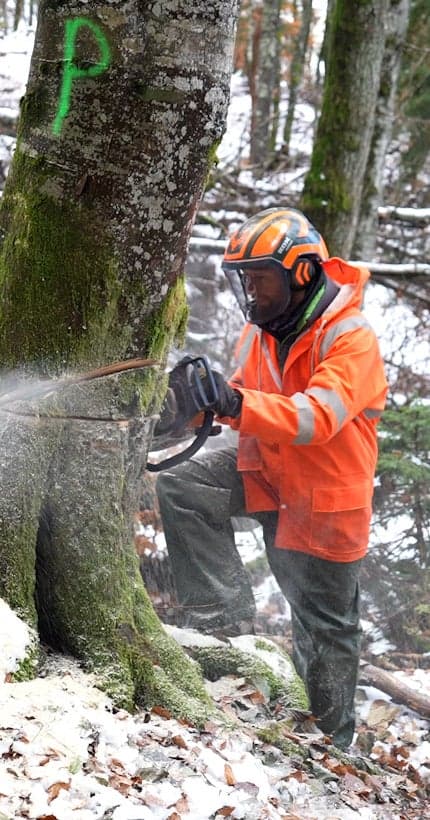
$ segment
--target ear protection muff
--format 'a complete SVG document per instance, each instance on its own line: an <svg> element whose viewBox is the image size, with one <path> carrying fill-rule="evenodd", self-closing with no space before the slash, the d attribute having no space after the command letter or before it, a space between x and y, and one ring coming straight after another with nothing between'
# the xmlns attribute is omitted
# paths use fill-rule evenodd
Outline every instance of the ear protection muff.
<svg viewBox="0 0 430 820"><path fill-rule="evenodd" d="M319 272L320 269L318 260L303 256L299 256L295 261L290 271L290 280L292 290L300 290L307 287Z"/></svg>

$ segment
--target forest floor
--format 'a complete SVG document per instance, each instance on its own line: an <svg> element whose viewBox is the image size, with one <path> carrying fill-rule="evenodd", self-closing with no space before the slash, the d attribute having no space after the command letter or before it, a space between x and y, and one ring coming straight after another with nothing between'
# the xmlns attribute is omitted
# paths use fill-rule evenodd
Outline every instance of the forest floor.
<svg viewBox="0 0 430 820"><path fill-rule="evenodd" d="M82 671L75 660L54 654L49 655L45 668L35 681L11 684L7 671L17 640L16 618L4 607L1 614L4 682L0 686L0 820L220 820L225 817L249 820L351 820L358 818L381 820L424 820L430 816L430 724L405 707L393 703L383 693L360 688L357 693L358 733L351 754L339 753L302 713L291 713L282 703L270 702L262 682L237 676L228 676L206 685L222 713L237 726L228 730L219 718L198 729L174 718L163 709L142 710L133 715L114 708L108 698L94 686L94 679ZM273 742L264 729L282 720L282 736ZM409 679L425 686L423 670L415 670ZM190 635L176 628L173 634L186 642ZM425 672L428 686L430 671Z"/></svg>

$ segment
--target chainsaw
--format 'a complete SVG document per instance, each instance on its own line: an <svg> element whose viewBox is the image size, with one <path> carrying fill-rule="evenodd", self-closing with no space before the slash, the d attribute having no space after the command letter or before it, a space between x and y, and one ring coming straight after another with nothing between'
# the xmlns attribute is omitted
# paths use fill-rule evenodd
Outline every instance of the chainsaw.
<svg viewBox="0 0 430 820"><path fill-rule="evenodd" d="M155 472L170 468L190 458L204 445L209 436L218 435L222 429L220 425L213 425L214 409L219 398L218 389L208 361L205 356L190 357L186 356L177 364L169 374L168 388L160 414L160 418L155 427L152 450L165 449L183 441L194 433L196 437L185 449L157 463L147 462L148 471Z"/></svg>
<svg viewBox="0 0 430 820"><path fill-rule="evenodd" d="M166 396L154 432L154 441L151 450L167 449L195 435L194 440L182 451L157 463L147 463L148 471L157 472L176 465L188 459L202 447L209 436L218 435L221 431L221 426L213 424L214 412L213 408L219 398L217 386L207 359L203 356L194 357L186 356L170 372ZM56 380L42 380L18 386L12 386L0 395L0 411L11 412L17 415L32 415L21 411L7 410L8 406L17 402L32 401L45 398L61 389L65 389L83 382L88 382L127 371L156 366L158 362L152 359L132 359L114 363L77 375ZM61 415L50 418L63 418Z"/></svg>

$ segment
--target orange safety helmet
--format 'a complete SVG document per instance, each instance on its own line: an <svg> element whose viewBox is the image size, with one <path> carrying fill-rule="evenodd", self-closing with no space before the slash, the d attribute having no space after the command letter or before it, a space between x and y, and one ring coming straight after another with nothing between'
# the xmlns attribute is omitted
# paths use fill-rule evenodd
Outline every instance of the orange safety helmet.
<svg viewBox="0 0 430 820"><path fill-rule="evenodd" d="M254 300L247 294L244 281L244 274L253 268L265 265L274 267L282 273L285 287L285 299L270 318L274 318L286 310L291 300L291 290L305 289L320 272L320 262L329 258L328 250L322 237L302 212L292 208L271 208L258 213L244 223L230 238L224 255L222 267L230 282L234 293L247 320L258 324L258 317Z"/></svg>

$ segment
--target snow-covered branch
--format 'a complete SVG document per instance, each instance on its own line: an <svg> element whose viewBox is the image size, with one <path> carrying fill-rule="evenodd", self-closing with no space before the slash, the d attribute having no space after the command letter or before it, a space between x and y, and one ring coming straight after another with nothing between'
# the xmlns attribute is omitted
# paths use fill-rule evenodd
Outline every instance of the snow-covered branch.
<svg viewBox="0 0 430 820"><path fill-rule="evenodd" d="M364 266L372 273L380 275L394 276L415 275L430 275L430 263L407 263L403 264L371 262L354 260L351 264L358 264ZM200 251L207 251L211 253L218 254L223 254L226 246L226 240L214 239L203 237L192 236L189 242L190 251L197 249ZM424 211L428 209L420 209Z"/></svg>
<svg viewBox="0 0 430 820"><path fill-rule="evenodd" d="M430 222L430 208L417 208L388 206L382 206L378 208L378 216L380 220L394 219L413 223Z"/></svg>

